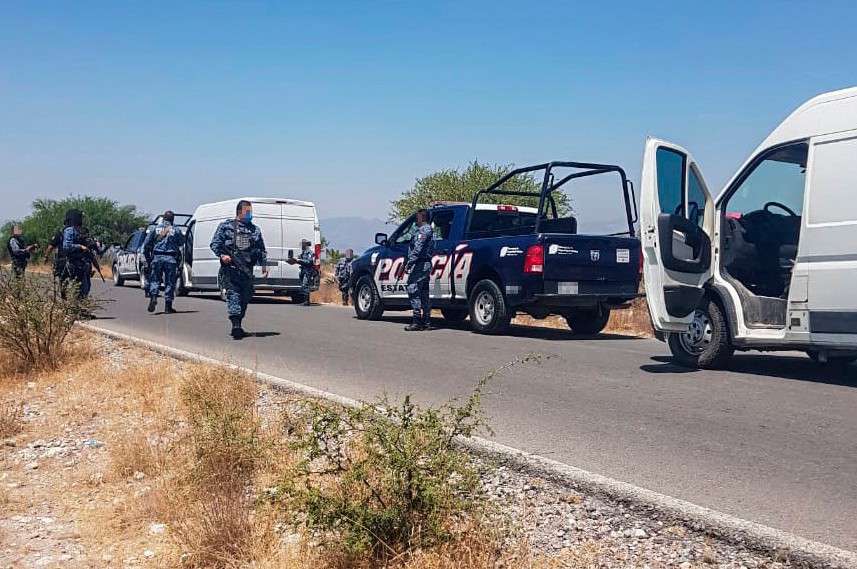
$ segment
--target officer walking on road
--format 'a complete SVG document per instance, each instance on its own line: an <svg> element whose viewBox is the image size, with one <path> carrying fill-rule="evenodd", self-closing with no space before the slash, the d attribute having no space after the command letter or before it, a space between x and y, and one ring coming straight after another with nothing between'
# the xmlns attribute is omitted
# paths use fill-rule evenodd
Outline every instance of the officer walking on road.
<svg viewBox="0 0 857 569"><path fill-rule="evenodd" d="M402 278L404 272L408 273L407 286L407 292L413 312L413 322L404 329L408 331L419 331L432 329L430 316L431 310L429 291L429 283L432 265L432 257L435 245L433 228L428 222L428 211L423 209L418 211L416 218L417 230L413 236L409 248L406 262L399 271L398 278Z"/></svg>
<svg viewBox="0 0 857 569"><path fill-rule="evenodd" d="M177 277L178 262L180 255L180 251L184 241L184 236L180 230L173 225L174 213L169 210L163 214L161 222L151 231L147 235L144 243L143 250L146 259L151 259L151 268L149 288L149 301L147 309L150 313L155 311L161 283L165 283L165 307L164 314L174 314L173 304Z"/></svg>
<svg viewBox="0 0 857 569"><path fill-rule="evenodd" d="M301 243L302 251L297 259L292 258L288 260L289 264L300 264L300 272L299 276L301 284L302 297L303 299L302 306L310 306L310 296L311 288L316 276L315 260L315 256L311 248L312 244L309 239L302 239Z"/></svg>
<svg viewBox="0 0 857 569"><path fill-rule="evenodd" d="M36 248L36 244L26 245L23 239L20 226L13 226L11 236L7 244L7 250L11 258L12 272L15 277L23 277L32 251Z"/></svg>
<svg viewBox="0 0 857 569"><path fill-rule="evenodd" d="M89 249L86 244L87 236L83 226L83 213L75 208L66 212L65 228L63 229L62 250L65 256L64 274L68 279L76 282L78 286L78 298L83 299L88 298L91 288L91 275L92 267L89 255Z"/></svg>
<svg viewBox="0 0 857 569"><path fill-rule="evenodd" d="M345 257L339 260L336 266L334 275L337 281L339 290L341 291L343 305L347 307L348 303L349 291L351 283L352 272L353 250L351 249L346 249L345 253Z"/></svg>
<svg viewBox="0 0 857 569"><path fill-rule="evenodd" d="M238 341L247 335L242 326L242 321L246 313L247 305L254 292L253 266L261 265L263 276L267 278L268 270L266 264L267 254L261 232L252 222L252 203L241 199L236 206L236 218L222 222L215 232L210 245L211 250L220 258L221 267L219 277L226 289L227 303L227 310L232 327L231 336Z"/></svg>

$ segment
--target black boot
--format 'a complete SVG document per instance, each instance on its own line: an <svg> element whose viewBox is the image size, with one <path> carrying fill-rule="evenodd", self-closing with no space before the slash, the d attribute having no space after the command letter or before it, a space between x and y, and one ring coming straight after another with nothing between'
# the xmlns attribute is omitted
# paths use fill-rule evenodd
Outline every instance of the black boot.
<svg viewBox="0 0 857 569"><path fill-rule="evenodd" d="M240 316L230 316L230 320L232 324L231 335L235 340L239 340L245 338L246 334L241 325L242 320Z"/></svg>
<svg viewBox="0 0 857 569"><path fill-rule="evenodd" d="M430 316L427 316L422 319L423 329L427 331L429 331L435 329L432 324Z"/></svg>
<svg viewBox="0 0 857 569"><path fill-rule="evenodd" d="M172 305L172 301L166 301L165 304L165 311L164 309L165 314L172 314L176 313Z"/></svg>
<svg viewBox="0 0 857 569"><path fill-rule="evenodd" d="M155 311L157 302L157 296L153 294L150 298L148 305L147 310L149 313L153 313Z"/></svg>
<svg viewBox="0 0 857 569"><path fill-rule="evenodd" d="M410 325L405 327L405 331L423 331L425 328L422 320L416 317L415 317Z"/></svg>

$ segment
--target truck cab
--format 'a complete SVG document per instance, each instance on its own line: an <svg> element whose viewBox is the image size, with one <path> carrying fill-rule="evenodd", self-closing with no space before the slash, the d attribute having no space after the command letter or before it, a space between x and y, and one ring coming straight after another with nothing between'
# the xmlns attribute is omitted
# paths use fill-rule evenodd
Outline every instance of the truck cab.
<svg viewBox="0 0 857 569"><path fill-rule="evenodd" d="M664 336L676 360L683 365L702 368L724 367L735 350L801 350L820 363L846 366L857 359L857 202L853 196L857 175L857 87L820 95L801 106L782 122L751 155L715 199L712 195L692 154L676 144L652 138L646 142L641 189L641 222L646 290L653 326Z"/></svg>
<svg viewBox="0 0 857 569"><path fill-rule="evenodd" d="M448 321L470 320L471 327L478 333L497 334L506 332L514 315L521 312L542 319L552 314L563 316L575 333L596 334L606 326L611 310L626 308L638 294L641 260L640 245L634 230L636 210L632 187L619 166L569 162L554 162L515 170L475 195L472 203L440 203L429 209L435 244L429 290L432 303ZM415 214L404 221L392 234L376 234L376 245L354 262L352 284L356 315L362 319L379 319L385 310L408 310L407 275L397 279L416 228ZM617 235L578 234L575 213L559 211L553 193L575 179L597 175L614 176L614 190L620 193L625 205L624 217L627 229ZM504 189L504 185L515 176L542 174L539 193Z"/></svg>

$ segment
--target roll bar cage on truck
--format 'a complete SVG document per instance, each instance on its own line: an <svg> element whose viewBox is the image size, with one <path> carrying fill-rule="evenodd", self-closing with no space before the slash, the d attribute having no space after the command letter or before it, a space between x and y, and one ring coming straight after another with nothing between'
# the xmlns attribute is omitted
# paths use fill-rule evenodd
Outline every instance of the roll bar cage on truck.
<svg viewBox="0 0 857 569"><path fill-rule="evenodd" d="M471 203L438 204L429 209L436 240L430 282L431 303L450 321L461 321L469 316L474 330L481 333L503 333L516 313L523 312L540 319L555 314L563 316L574 331L589 334L600 332L606 325L611 309L626 308L638 294L642 256L634 229L637 213L633 187L620 166L578 162L556 161L513 170L476 194ZM362 319L379 319L385 310L406 310L408 306L405 278L397 279L398 270L405 261L408 245L415 229L415 216L410 216L392 235L376 234L376 246L354 261L352 287L357 316ZM573 182L594 175L617 175L624 202L627 230L611 235L578 234L576 218L571 214L562 216L553 193ZM539 191L509 189L503 186L517 176L529 175L542 172ZM537 207L480 203L493 196L531 199Z"/></svg>

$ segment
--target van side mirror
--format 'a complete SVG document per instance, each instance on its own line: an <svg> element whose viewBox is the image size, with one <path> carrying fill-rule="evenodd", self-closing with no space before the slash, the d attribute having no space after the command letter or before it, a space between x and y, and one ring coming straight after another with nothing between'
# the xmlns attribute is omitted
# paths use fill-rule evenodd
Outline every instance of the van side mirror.
<svg viewBox="0 0 857 569"><path fill-rule="evenodd" d="M387 244L388 239L388 235L385 233L380 233L380 232L375 234L375 242L377 245L386 246Z"/></svg>

